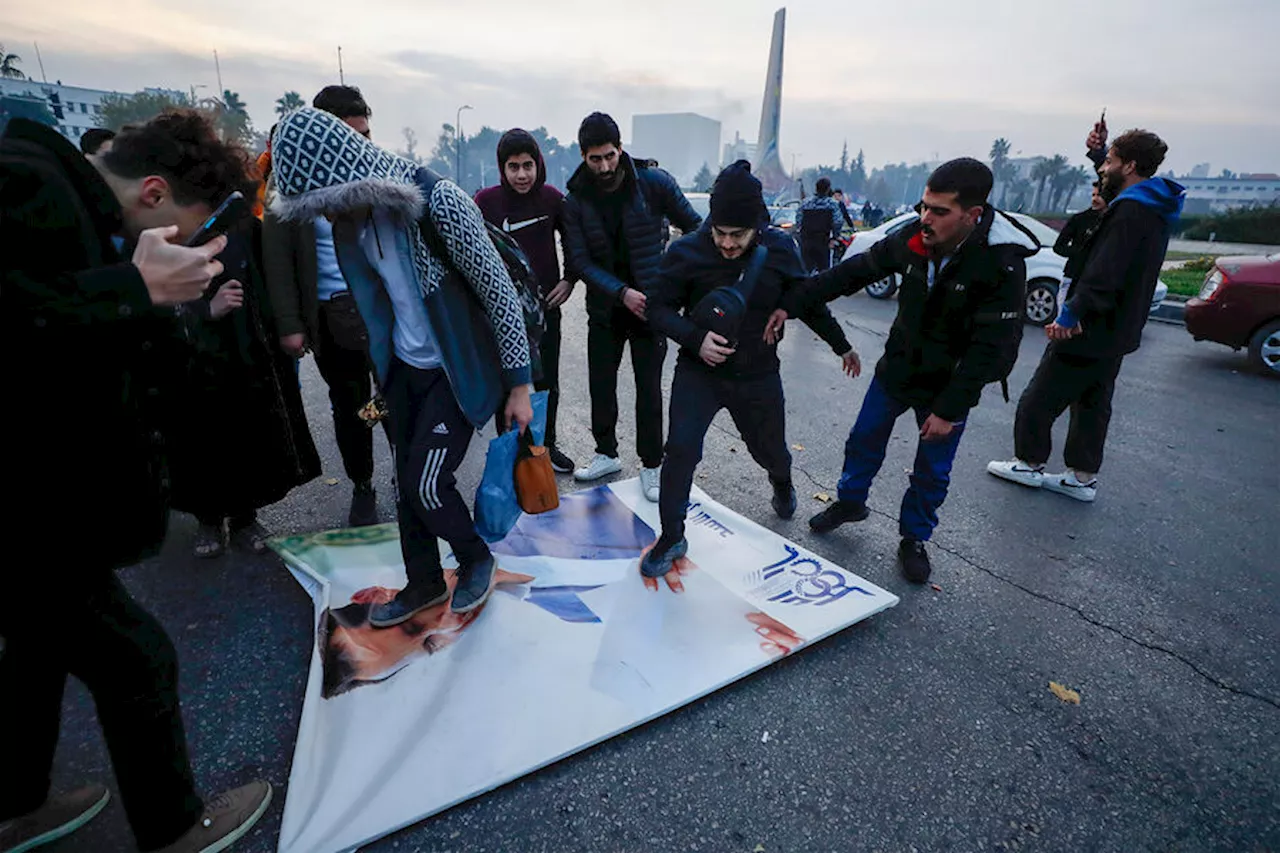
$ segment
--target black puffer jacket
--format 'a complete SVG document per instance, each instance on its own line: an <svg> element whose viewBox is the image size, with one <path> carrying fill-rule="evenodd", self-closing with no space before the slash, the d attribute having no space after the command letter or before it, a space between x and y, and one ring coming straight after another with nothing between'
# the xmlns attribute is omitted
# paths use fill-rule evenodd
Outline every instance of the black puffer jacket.
<svg viewBox="0 0 1280 853"><path fill-rule="evenodd" d="M710 227L704 224L699 230L674 242L662 259L659 284L648 300L648 315L651 326L681 346L680 359L690 365L722 375L747 378L776 372L780 368L775 346L764 342L763 335L770 314L780 306L784 294L804 281L806 274L793 239L779 228L765 227L759 233L758 242L768 249L765 265L751 295L741 327L736 351L723 365L713 368L705 364L698 354L706 332L685 316L703 297L720 287L731 285L741 276L750 259L751 251L734 260L725 260L715 246ZM838 356L852 349L843 331L824 303L817 303L799 318L825 341Z"/></svg>
<svg viewBox="0 0 1280 853"><path fill-rule="evenodd" d="M620 157L619 168L627 171L626 184L621 191L632 194L624 207L622 224L629 254L631 281L624 281L614 273L614 248L607 226L595 202L597 194L589 168L583 163L568 181L564 210L567 263L588 284L587 307L590 314L609 313L620 301L623 289L628 286L645 293L651 292L656 284L666 236L665 218L685 233L697 231L702 219L693 209L670 174L658 168L636 161L624 152Z"/></svg>
<svg viewBox="0 0 1280 853"><path fill-rule="evenodd" d="M791 315L816 299L825 302L849 294L895 273L901 276L898 311L875 374L891 396L911 406L922 406L945 420L960 421L979 400L984 385L1004 379L1013 363L1021 340L1025 294L1025 258L1039 250L1038 240L1010 218L988 206L975 230L936 277L932 290L928 285L929 258L919 233L919 221L873 245L870 250L818 275L784 301Z"/></svg>

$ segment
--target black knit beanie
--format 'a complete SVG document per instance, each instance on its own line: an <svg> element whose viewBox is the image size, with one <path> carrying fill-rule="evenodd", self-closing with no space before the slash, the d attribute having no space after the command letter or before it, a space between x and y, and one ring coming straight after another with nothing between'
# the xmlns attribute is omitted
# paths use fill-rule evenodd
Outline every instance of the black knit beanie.
<svg viewBox="0 0 1280 853"><path fill-rule="evenodd" d="M761 183L751 172L750 162L739 160L723 169L716 179L711 192L709 221L712 225L724 227L758 227L768 220L768 213L764 204Z"/></svg>

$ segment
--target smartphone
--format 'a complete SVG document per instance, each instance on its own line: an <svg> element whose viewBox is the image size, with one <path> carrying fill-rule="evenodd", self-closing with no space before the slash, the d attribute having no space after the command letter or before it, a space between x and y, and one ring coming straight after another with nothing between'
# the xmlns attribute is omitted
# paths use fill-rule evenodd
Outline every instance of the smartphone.
<svg viewBox="0 0 1280 853"><path fill-rule="evenodd" d="M217 236L226 232L248 209L243 194L239 191L233 191L187 241L185 245L189 247L195 247L205 244Z"/></svg>

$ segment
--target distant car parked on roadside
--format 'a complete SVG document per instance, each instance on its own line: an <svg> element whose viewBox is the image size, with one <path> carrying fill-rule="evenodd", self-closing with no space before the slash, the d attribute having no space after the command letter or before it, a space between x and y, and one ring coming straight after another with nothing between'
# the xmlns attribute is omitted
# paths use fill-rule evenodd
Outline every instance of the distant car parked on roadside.
<svg viewBox="0 0 1280 853"><path fill-rule="evenodd" d="M1209 340L1238 349L1247 347L1250 361L1258 370L1280 377L1280 253L1266 256L1218 257L1213 269L1208 272L1200 294L1186 302L1184 318L1186 329L1197 341Z"/></svg>
<svg viewBox="0 0 1280 853"><path fill-rule="evenodd" d="M1026 259L1027 277L1027 290L1024 305L1024 320L1029 324L1040 327L1047 326L1058 314L1058 292L1066 260L1052 251L1059 232L1032 217L1018 212L1009 214L1035 236L1042 246L1036 254ZM915 212L908 212L893 218L874 229L856 232L842 259L847 259L867 251L872 245L910 225L919 217ZM900 284L899 276L893 275L866 288L867 294L876 299L888 299L895 294ZM1158 282L1149 313L1153 313L1168 294L1168 287L1162 282Z"/></svg>

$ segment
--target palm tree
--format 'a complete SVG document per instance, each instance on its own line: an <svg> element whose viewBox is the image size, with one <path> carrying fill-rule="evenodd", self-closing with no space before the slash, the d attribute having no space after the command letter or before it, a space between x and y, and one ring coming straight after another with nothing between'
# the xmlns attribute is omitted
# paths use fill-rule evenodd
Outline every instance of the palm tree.
<svg viewBox="0 0 1280 853"><path fill-rule="evenodd" d="M1042 159L1032 168L1030 176L1031 180L1036 182L1036 189L1032 206L1033 211L1042 212L1041 204L1046 184L1051 181L1056 172L1053 161L1048 159Z"/></svg>
<svg viewBox="0 0 1280 853"><path fill-rule="evenodd" d="M298 92L294 91L288 91L276 101L275 110L276 114L282 118L288 113L305 106L305 102Z"/></svg>
<svg viewBox="0 0 1280 853"><path fill-rule="evenodd" d="M1001 187L1000 201L1002 206L1007 198L1009 191L1009 185L1016 172L1008 160L1012 144L1006 139L1002 137L994 140L989 155L994 179Z"/></svg>
<svg viewBox="0 0 1280 853"><path fill-rule="evenodd" d="M27 79L25 74L18 68L18 64L22 61L19 55L7 52L3 44L0 44L0 78L13 79Z"/></svg>
<svg viewBox="0 0 1280 853"><path fill-rule="evenodd" d="M1053 181L1052 185L1054 194L1052 207L1055 211L1064 210L1077 188L1090 182L1089 173L1084 166L1078 166L1074 168L1064 168Z"/></svg>
<svg viewBox="0 0 1280 853"><path fill-rule="evenodd" d="M246 114L247 110L245 105L238 94L229 90L224 90L223 95L223 103L227 111L231 113L242 114Z"/></svg>
<svg viewBox="0 0 1280 853"><path fill-rule="evenodd" d="M1043 199L1048 205L1048 209L1057 210L1057 201L1063 181L1063 174L1070 171L1068 159L1064 155L1056 154L1049 160L1046 169L1049 175L1048 180L1051 193L1047 199Z"/></svg>

